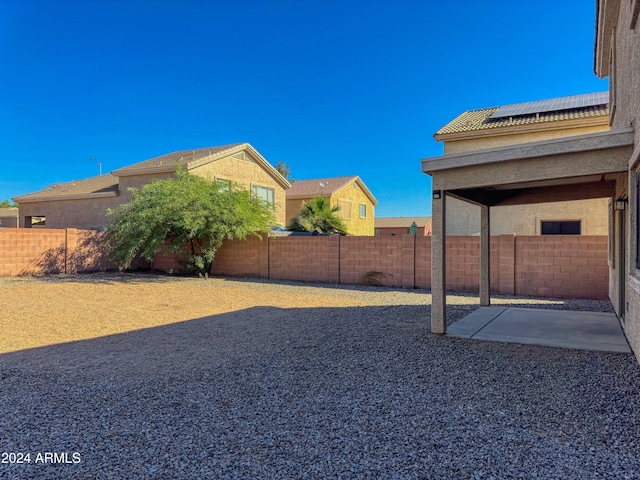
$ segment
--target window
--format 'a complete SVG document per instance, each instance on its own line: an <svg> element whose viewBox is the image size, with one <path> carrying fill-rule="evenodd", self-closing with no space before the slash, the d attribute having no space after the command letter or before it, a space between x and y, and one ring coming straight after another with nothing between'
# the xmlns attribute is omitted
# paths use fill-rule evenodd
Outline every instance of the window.
<svg viewBox="0 0 640 480"><path fill-rule="evenodd" d="M636 221L635 219L636 227L636 268L640 270L640 221L637 217L638 212L640 212L640 170L636 172L636 189L635 193L636 201Z"/></svg>
<svg viewBox="0 0 640 480"><path fill-rule="evenodd" d="M638 19L640 15L640 0L630 0L631 18L630 27L631 29L635 29Z"/></svg>
<svg viewBox="0 0 640 480"><path fill-rule="evenodd" d="M367 211L366 206L365 204L360 204L360 218L366 218Z"/></svg>
<svg viewBox="0 0 640 480"><path fill-rule="evenodd" d="M220 190L223 191L229 191L231 186L231 181L226 179L218 178L216 178L216 183L220 186Z"/></svg>
<svg viewBox="0 0 640 480"><path fill-rule="evenodd" d="M541 235L581 235L581 220L575 221L541 221Z"/></svg>
<svg viewBox="0 0 640 480"><path fill-rule="evenodd" d="M272 188L265 187L254 185L252 188L252 194L254 197L266 202L273 207L275 204L275 190Z"/></svg>
<svg viewBox="0 0 640 480"><path fill-rule="evenodd" d="M341 219L346 220L350 220L351 218L351 203L350 201L342 200L338 200L338 217Z"/></svg>
<svg viewBox="0 0 640 480"><path fill-rule="evenodd" d="M46 227L46 217L44 216L25 216L24 223L25 228L29 228Z"/></svg>

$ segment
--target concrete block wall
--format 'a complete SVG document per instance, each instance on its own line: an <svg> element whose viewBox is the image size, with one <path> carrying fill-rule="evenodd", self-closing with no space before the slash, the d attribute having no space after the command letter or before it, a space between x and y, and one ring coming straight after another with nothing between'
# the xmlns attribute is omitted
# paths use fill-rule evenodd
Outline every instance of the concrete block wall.
<svg viewBox="0 0 640 480"><path fill-rule="evenodd" d="M41 229L35 230L23 229L0 229L0 276L16 276L21 275L64 272L64 252L66 237L66 230ZM38 260L42 260L42 265L38 264Z"/></svg>
<svg viewBox="0 0 640 480"><path fill-rule="evenodd" d="M447 289L455 291L479 291L480 260L480 237L466 236L449 236L446 240L446 271Z"/></svg>
<svg viewBox="0 0 640 480"><path fill-rule="evenodd" d="M402 241L404 237L354 237L337 237L340 242L340 283L353 284L378 284L388 286L403 287Z"/></svg>
<svg viewBox="0 0 640 480"><path fill-rule="evenodd" d="M153 261L150 265L152 269L165 272L169 272L174 270L181 271L183 267L179 255L169 252L165 248L161 252L155 255ZM144 262L139 264L140 268L144 268Z"/></svg>
<svg viewBox="0 0 640 480"><path fill-rule="evenodd" d="M543 237L529 236L515 237L515 246L517 253L514 266L516 295L553 297L560 298L590 298L603 299L608 298L608 255L607 236L547 236Z"/></svg>
<svg viewBox="0 0 640 480"><path fill-rule="evenodd" d="M240 276L258 278L269 278L269 268L268 263L269 255L268 251L269 245L267 238L249 237L249 238L232 242L228 241L224 243L221 249L217 252L212 269L212 274L222 276Z"/></svg>
<svg viewBox="0 0 640 480"><path fill-rule="evenodd" d="M236 276L252 276L277 279L350 284L376 283L387 286L409 288L431 288L431 237L403 235L392 237L338 237L278 237L265 239L261 245L257 240L228 242L217 254L213 274ZM491 237L491 275L492 293L499 294L567 298L608 298L607 236L531 236L519 237L509 234ZM479 237L452 237L447 237L447 290L479 292ZM246 262L254 266L247 269Z"/></svg>
<svg viewBox="0 0 640 480"><path fill-rule="evenodd" d="M425 288L427 289L431 287L431 237L415 237L415 250L414 255L415 269L414 284L415 288Z"/></svg>
<svg viewBox="0 0 640 480"><path fill-rule="evenodd" d="M357 284L370 283L403 288L431 288L431 237L404 235L392 237L374 237L338 236L249 238L245 240L227 241L216 254L212 275L236 276L331 283ZM501 235L491 239L491 271L492 293L542 297L607 299L609 278L607 236L527 236ZM103 233L76 229L0 229L0 276L35 275L50 273L70 273L108 269L110 265ZM447 237L447 290L479 292L479 237ZM174 254L160 253L154 258L153 267L158 270L178 269L182 266Z"/></svg>
<svg viewBox="0 0 640 480"><path fill-rule="evenodd" d="M104 237L101 232L72 229L39 229L0 229L0 276L39 275L57 273L72 273L103 270L108 268L108 254L105 244L100 240Z"/></svg>
<svg viewBox="0 0 640 480"><path fill-rule="evenodd" d="M282 280L313 281L328 283L339 283L339 245L340 237L334 236L326 237L273 237L268 239L269 248L268 252L269 278Z"/></svg>
<svg viewBox="0 0 640 480"><path fill-rule="evenodd" d="M495 251L492 237L492 252L494 261L491 266L496 275L495 278L492 274L492 291L498 292L507 295L515 295L515 271L516 255L515 234L507 234L505 235L500 235L497 239Z"/></svg>

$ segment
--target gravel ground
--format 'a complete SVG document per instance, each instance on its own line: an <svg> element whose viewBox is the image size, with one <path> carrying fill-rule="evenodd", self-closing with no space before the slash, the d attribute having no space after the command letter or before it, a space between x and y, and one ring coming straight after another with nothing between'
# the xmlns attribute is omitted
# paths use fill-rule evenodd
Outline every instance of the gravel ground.
<svg viewBox="0 0 640 480"><path fill-rule="evenodd" d="M493 478L592 479L640 478L640 368L634 356L463 340L431 335L428 323L430 296L427 291L214 279L207 280L144 276L95 275L38 279L1 279L0 286L1 331L22 338L22 344L7 342L0 359L0 473L1 479L119 479L288 478L483 479ZM559 301L499 297L493 303L532 304L545 308L609 310L608 302ZM450 295L448 311L451 322L478 307L476 296ZM31 463L9 464L2 452L31 453ZM79 315L75 311L100 311L110 324L95 330L96 318ZM42 333L34 345L24 331L46 330L52 342ZM44 453L69 454L53 463ZM64 325L68 332L53 332L54 325ZM47 318L42 301L54 312Z"/></svg>

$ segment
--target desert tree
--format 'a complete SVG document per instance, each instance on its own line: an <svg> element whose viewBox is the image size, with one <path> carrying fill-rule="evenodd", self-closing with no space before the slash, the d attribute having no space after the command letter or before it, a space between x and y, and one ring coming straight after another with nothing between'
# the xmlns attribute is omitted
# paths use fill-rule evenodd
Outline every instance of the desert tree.
<svg viewBox="0 0 640 480"><path fill-rule="evenodd" d="M283 161L279 161L276 165L275 167L278 172L288 181L292 184L296 182L296 178L291 176L290 172L291 172L290 166L284 162Z"/></svg>
<svg viewBox="0 0 640 480"><path fill-rule="evenodd" d="M216 182L179 170L174 178L157 180L133 191L132 197L129 202L106 212L115 217L107 229L107 237L111 247L112 257L121 268L130 268L135 259L139 257L149 261L164 248L184 259L187 269L203 276L209 275L216 253L225 239L241 239L266 232L275 222L275 214L272 206L252 196L249 191L235 184Z"/></svg>

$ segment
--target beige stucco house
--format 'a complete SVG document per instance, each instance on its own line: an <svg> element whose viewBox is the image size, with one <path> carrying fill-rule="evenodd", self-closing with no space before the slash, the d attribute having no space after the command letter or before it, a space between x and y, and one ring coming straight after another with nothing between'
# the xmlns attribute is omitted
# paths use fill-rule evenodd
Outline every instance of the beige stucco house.
<svg viewBox="0 0 640 480"><path fill-rule="evenodd" d="M437 333L446 333L446 247L445 236L447 207L452 196L479 206L480 216L480 304L490 304L490 227L495 206L538 204L560 201L602 198L609 202L609 295L633 351L640 360L640 181L640 0L596 0L597 11L594 70L597 76L609 79L609 130L548 139L536 139L516 145L485 145L481 149L450 152L440 157L422 159L422 170L433 178L432 287L431 329ZM551 106L538 104L533 111L512 113L512 117L544 113ZM566 110L557 105L555 111L560 112Z"/></svg>
<svg viewBox="0 0 640 480"><path fill-rule="evenodd" d="M445 155L452 155L466 152L608 131L609 125L608 91L597 94L579 95L536 102L528 102L520 104L466 111L447 124L435 133L434 138L443 142ZM607 235L607 199L594 199L524 205L496 206L492 208L491 235L512 233L519 235L536 235L565 231L585 235ZM447 209L447 235L477 235L480 231L480 221L479 206L451 197ZM500 110L509 109L513 111L530 108L539 110L538 105L544 102L578 106L564 110L536 111L526 115L500 115Z"/></svg>
<svg viewBox="0 0 640 480"><path fill-rule="evenodd" d="M49 189L13 198L19 205L21 227L30 228L36 217L43 218L47 228L65 228L98 229L106 227L111 219L106 216L106 211L130 200L132 187L140 187L153 181L174 176L178 167L191 173L215 180L232 181L252 190L253 194L274 205L279 225L285 225L285 192L291 184L256 150L248 143L236 144L175 152L138 163L116 170L108 174L53 186Z"/></svg>
<svg viewBox="0 0 640 480"><path fill-rule="evenodd" d="M416 225L417 235L423 236L427 236L431 235L431 216L423 216L421 217L379 217L374 219L375 235L378 236L396 236L408 234L413 223Z"/></svg>
<svg viewBox="0 0 640 480"><path fill-rule="evenodd" d="M19 225L19 209L16 207L10 207L6 208L0 208L0 228L17 228Z"/></svg>
<svg viewBox="0 0 640 480"><path fill-rule="evenodd" d="M374 209L378 202L359 176L347 176L297 181L286 192L287 226L291 221L301 210L303 202L310 202L316 197L322 197L329 198L330 206L339 206L338 215L343 221L349 235L374 236Z"/></svg>

